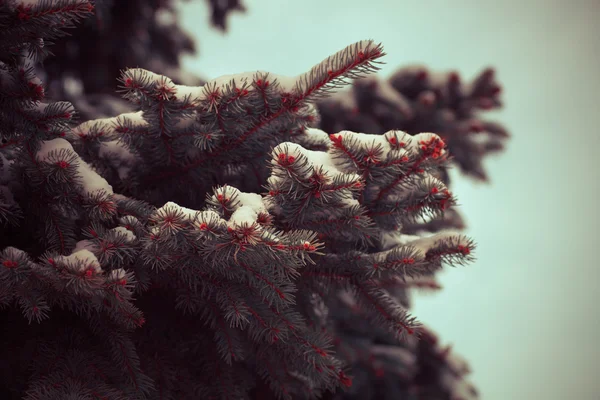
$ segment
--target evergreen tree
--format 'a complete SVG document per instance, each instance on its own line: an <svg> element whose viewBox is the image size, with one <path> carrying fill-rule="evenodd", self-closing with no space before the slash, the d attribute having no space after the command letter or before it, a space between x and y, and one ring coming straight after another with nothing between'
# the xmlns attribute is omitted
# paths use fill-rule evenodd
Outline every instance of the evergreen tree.
<svg viewBox="0 0 600 400"><path fill-rule="evenodd" d="M315 127L320 122L314 103L345 83L373 71L384 53L382 47L371 41L361 41L338 52L298 77L285 77L266 72L220 77L201 86L175 84L170 78L139 68L125 70L120 78L122 96L137 110L112 117L91 120L72 126L75 111L69 102L46 102L44 88L34 68L45 55L47 43L94 10L89 0L20 2L0 2L0 222L0 316L2 331L0 394L3 398L48 399L168 399L381 397L365 375L393 372L384 396L415 398L466 398L476 395L462 379L466 369L435 346L435 337L407 313L406 287L432 284L433 274L445 264L461 264L472 260L473 240L451 232L417 236L404 234L403 227L422 217L437 218L456 203L442 178L449 156L445 141L432 132L411 135L398 129L375 135L350 131L326 132ZM368 329L367 341L349 333L344 324L361 318L357 329Z"/></svg>

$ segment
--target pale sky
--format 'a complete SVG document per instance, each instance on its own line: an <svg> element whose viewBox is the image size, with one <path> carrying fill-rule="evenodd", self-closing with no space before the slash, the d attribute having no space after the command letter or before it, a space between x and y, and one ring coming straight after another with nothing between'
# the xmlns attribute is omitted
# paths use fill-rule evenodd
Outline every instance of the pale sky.
<svg viewBox="0 0 600 400"><path fill-rule="evenodd" d="M456 69L467 79L488 65L496 68L504 90L505 109L493 117L508 126L513 135L506 152L485 162L492 184L483 186L463 177L453 180L453 189L468 223L467 233L478 242L477 262L468 266L449 270L440 277L445 289L434 295L418 296L413 313L433 328L467 360L474 371L471 377L485 400L596 400L600 399L600 317L599 304L600 264L592 250L600 248L598 203L600 175L595 154L600 147L598 99L600 92L600 1L570 0L470 0L245 0L249 13L229 16L229 32L223 35L209 27L206 3L199 0L183 7L183 26L198 39L199 55L185 59L184 67L206 78L258 69L285 75L297 75L348 44L367 38L382 42L387 55L380 77L387 77L400 65L417 62L435 69Z"/></svg>

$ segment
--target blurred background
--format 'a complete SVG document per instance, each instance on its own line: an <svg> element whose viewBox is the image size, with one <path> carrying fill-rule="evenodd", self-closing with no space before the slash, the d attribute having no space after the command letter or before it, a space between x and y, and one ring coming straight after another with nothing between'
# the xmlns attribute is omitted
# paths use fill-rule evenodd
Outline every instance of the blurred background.
<svg viewBox="0 0 600 400"><path fill-rule="evenodd" d="M473 371L471 379L481 392L481 399L600 399L600 312L598 308L600 277L600 266L592 250L600 245L598 203L600 172L595 155L600 145L598 98L600 91L600 2L595 0L464 1L352 0L244 0L248 12L229 15L227 34L213 29L207 23L209 10L204 2L185 3L180 10L183 28L198 40L198 55L184 57L183 68L209 79L226 74L262 70L292 76L303 72L329 55L355 41L371 38L383 43L387 56L379 77L387 77L402 64L421 63L434 70L455 69L468 80L488 65L496 68L503 90L504 109L491 117L504 124L512 134L507 151L484 161L491 184L480 184L453 171L453 188L467 223L466 233L478 241L477 262L469 266L445 271L440 278L444 291L416 298L413 313L440 334L441 338L469 361Z"/></svg>

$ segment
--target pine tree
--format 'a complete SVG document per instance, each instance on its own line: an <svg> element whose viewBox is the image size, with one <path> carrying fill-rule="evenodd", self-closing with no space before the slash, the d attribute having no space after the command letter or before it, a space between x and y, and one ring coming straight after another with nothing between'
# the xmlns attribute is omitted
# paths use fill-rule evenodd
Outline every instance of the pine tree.
<svg viewBox="0 0 600 400"><path fill-rule="evenodd" d="M352 388L360 387L361 371L354 368L365 355L376 369L391 357L401 388L416 399L415 387L421 378L415 367L440 369L433 335L408 314L406 304L391 287L427 285L443 264L461 264L473 260L474 241L449 231L427 236L405 235L403 227L421 217L436 218L456 203L440 176L450 157L444 140L429 131L412 135L396 129L378 135L351 131L327 132L314 127L320 122L314 104L350 79L375 71L384 49L372 41L362 41L341 50L298 77L285 77L266 72L220 77L201 86L176 85L170 78L139 68L127 69L120 77L121 93L138 111L71 125L76 112L68 102L45 103L43 83L35 75L35 63L44 56L44 44L93 11L90 1L64 0L29 4L0 2L0 172L0 295L2 331L0 394L5 398L46 399L87 398L121 399L322 398L352 394ZM366 346L340 328L356 314L386 343L402 344L394 354L387 354L384 346ZM456 398L464 368L444 362L448 376L439 379L448 387L430 386L431 398Z"/></svg>

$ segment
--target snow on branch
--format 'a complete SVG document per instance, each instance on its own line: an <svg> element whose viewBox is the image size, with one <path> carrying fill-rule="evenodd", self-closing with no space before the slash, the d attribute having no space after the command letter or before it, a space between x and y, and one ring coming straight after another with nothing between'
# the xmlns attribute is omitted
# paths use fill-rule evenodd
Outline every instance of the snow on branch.
<svg viewBox="0 0 600 400"><path fill-rule="evenodd" d="M110 195L113 194L112 186L101 176L94 171L87 163L78 157L77 158L77 172L81 179L81 187L83 195L88 195L97 192L103 192ZM37 156L40 161L46 161L51 157L58 154L61 150L65 150L71 154L76 154L69 142L64 139L58 138L48 141L42 142L41 147L37 153Z"/></svg>
<svg viewBox="0 0 600 400"><path fill-rule="evenodd" d="M284 142L275 147L272 152L271 166L272 174L267 180L270 197L268 201L273 211L293 224L311 223L305 228L318 230L325 234L332 234L336 237L349 234L339 228L343 226L351 227L357 224L364 229L376 222L380 229L388 230L418 218L435 217L441 215L454 203L454 199L444 184L435 175L438 168L446 161L447 155L443 141L434 133L423 133L413 136L401 131L392 130L382 135L372 135L348 131L331 134L325 151L308 150L296 143ZM325 133L316 129L307 130L296 136L300 143L321 145ZM349 214L339 214L351 210ZM335 225L338 229L332 230Z"/></svg>
<svg viewBox="0 0 600 400"><path fill-rule="evenodd" d="M368 40L350 45L313 67L309 72L293 77L285 76L263 71L248 72L218 77L199 87L177 85L169 78L138 68L128 69L121 75L122 91L125 98L139 105L149 126L150 135L161 140L162 145L146 149L140 147L149 145L141 142L132 144L137 147L134 151L145 156L153 165L160 164L163 168L155 173L148 173L147 184L156 184L177 175L180 179L186 174L209 162L213 164L232 164L246 162L249 153L257 154L291 137L293 133L304 130L306 125L317 118L311 102L346 83L345 79L355 79L377 69L373 64L384 54L380 45Z"/></svg>
<svg viewBox="0 0 600 400"><path fill-rule="evenodd" d="M307 150L295 143L284 142L273 149L271 163L271 176L267 179L269 194L266 200L273 213L283 220L287 227L307 229L345 241L367 243L376 232L372 220L365 215L366 211L356 198L363 187L360 175L341 171L329 152Z"/></svg>
<svg viewBox="0 0 600 400"><path fill-rule="evenodd" d="M228 225L232 228L238 228L244 226L250 226L256 223L259 213L267 213L266 207L263 203L263 199L261 195L254 193L244 193L235 188L230 188L233 189L232 197L235 197L239 203L238 204L235 210L229 219Z"/></svg>
<svg viewBox="0 0 600 400"><path fill-rule="evenodd" d="M128 69L123 76L122 80L126 89L136 89L158 83L168 88L180 99L189 98L196 102L209 99L212 93L219 90L224 92L227 87L250 91L260 89L260 81L277 83L281 92L293 93L298 97L298 101L311 101L335 88L339 88L347 84L345 78L357 79L371 72L378 70L373 64L376 60L384 55L382 46L370 40L365 40L346 47L315 66L309 72L296 76L286 76L264 71L255 71L226 75L208 81L205 85L197 87L174 84L170 78L139 68ZM258 82L258 86L253 84Z"/></svg>
<svg viewBox="0 0 600 400"><path fill-rule="evenodd" d="M95 255L90 250L82 249L75 252L68 256L59 256L55 257L55 261L61 262L65 264L70 271L77 272L92 271L93 273L98 274L102 272L102 270L99 262Z"/></svg>
<svg viewBox="0 0 600 400"><path fill-rule="evenodd" d="M449 232L440 232L436 234L418 239L409 244L421 251L427 261L433 263L438 263L444 261L452 265L456 264L461 265L474 260L473 251L476 246L475 242L466 236L447 231Z"/></svg>

